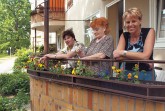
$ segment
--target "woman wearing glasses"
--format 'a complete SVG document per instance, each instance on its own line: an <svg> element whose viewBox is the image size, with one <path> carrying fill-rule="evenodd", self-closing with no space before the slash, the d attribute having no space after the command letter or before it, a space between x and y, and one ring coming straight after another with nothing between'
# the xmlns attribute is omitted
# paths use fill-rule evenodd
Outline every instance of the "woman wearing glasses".
<svg viewBox="0 0 165 111"><path fill-rule="evenodd" d="M93 32L93 33L95 37L91 42L85 53L86 54L82 54L79 50L79 54L82 58L83 59L108 59L112 58L113 52L114 47L113 40L112 36L109 34L110 30L108 24L108 20L106 18L102 17L98 18L97 18L90 23L90 27L92 28ZM97 62L92 62L92 64L90 66L93 71L95 71L95 75L99 76L103 76L109 74L110 74L110 63L108 62L103 62L95 61Z"/></svg>

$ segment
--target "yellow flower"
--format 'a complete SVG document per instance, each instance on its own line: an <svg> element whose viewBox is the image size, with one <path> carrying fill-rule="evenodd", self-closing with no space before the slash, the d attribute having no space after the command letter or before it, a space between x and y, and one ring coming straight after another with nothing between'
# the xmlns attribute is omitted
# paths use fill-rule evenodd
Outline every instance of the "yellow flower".
<svg viewBox="0 0 165 111"><path fill-rule="evenodd" d="M115 70L117 68L114 66L112 66L112 70Z"/></svg>
<svg viewBox="0 0 165 111"><path fill-rule="evenodd" d="M138 79L138 75L135 75L134 78L137 79Z"/></svg>
<svg viewBox="0 0 165 111"><path fill-rule="evenodd" d="M127 76L129 80L130 78L131 80L132 75L130 72Z"/></svg>
<svg viewBox="0 0 165 111"><path fill-rule="evenodd" d="M33 61L29 60L28 59L27 63L31 63Z"/></svg>
<svg viewBox="0 0 165 111"><path fill-rule="evenodd" d="M79 61L78 59L77 64L80 65L80 60Z"/></svg>
<svg viewBox="0 0 165 111"><path fill-rule="evenodd" d="M38 67L41 68L44 66L44 65L40 63L39 65L38 63Z"/></svg>
<svg viewBox="0 0 165 111"><path fill-rule="evenodd" d="M138 68L140 66L137 64L135 64L135 68Z"/></svg>
<svg viewBox="0 0 165 111"><path fill-rule="evenodd" d="M72 75L76 75L75 67L74 69L73 67L72 74Z"/></svg>
<svg viewBox="0 0 165 111"><path fill-rule="evenodd" d="M116 72L119 73L122 71L119 69L117 69Z"/></svg>

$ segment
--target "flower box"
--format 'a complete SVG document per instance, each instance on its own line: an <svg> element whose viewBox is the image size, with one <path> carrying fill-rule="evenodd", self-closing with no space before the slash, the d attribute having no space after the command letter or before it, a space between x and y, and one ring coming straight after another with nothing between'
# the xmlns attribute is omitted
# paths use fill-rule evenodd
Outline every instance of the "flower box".
<svg viewBox="0 0 165 111"><path fill-rule="evenodd" d="M165 101L165 84L164 82L150 81L141 81L144 83L139 84L131 83L117 80L113 78L109 80L99 79L101 78L86 77L73 75L65 74L57 74L47 71L42 71L32 70L28 69L27 71L30 75L32 77L39 79L43 79L47 81L54 82L61 84L66 84L74 86L77 86L85 88L92 90L95 90L107 93L114 93L122 95L130 96L140 98L153 100L158 101Z"/></svg>

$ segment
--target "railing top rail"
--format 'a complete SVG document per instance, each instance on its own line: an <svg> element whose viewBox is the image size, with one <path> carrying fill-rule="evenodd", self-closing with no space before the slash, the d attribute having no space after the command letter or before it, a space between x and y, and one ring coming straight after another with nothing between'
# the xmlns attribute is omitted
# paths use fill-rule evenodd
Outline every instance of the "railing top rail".
<svg viewBox="0 0 165 111"><path fill-rule="evenodd" d="M123 60L109 59L80 59L82 58L76 59L71 58L69 59L49 59L52 60L63 60L64 61L68 60L79 61L77 60L84 61L96 61L109 62L107 61L112 62L133 62L146 63L165 63L165 60ZM37 58L39 58L38 56Z"/></svg>

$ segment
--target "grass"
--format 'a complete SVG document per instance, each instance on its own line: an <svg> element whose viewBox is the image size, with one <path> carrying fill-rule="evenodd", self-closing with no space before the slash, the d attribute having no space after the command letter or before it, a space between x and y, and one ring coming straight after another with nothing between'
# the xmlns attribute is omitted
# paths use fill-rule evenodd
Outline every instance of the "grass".
<svg viewBox="0 0 165 111"><path fill-rule="evenodd" d="M2 61L7 59L10 58L10 55L6 54L0 54L0 63L4 62ZM14 57L13 55L12 57Z"/></svg>
<svg viewBox="0 0 165 111"><path fill-rule="evenodd" d="M6 58L11 57L7 54L0 54L0 58Z"/></svg>

